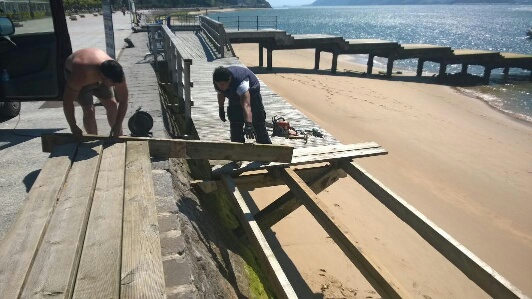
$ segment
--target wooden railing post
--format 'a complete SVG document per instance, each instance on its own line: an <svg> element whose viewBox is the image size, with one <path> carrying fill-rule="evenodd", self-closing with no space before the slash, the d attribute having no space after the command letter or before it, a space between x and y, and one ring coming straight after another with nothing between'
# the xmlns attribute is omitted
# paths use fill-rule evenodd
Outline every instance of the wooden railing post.
<svg viewBox="0 0 532 299"><path fill-rule="evenodd" d="M185 98L184 96L185 104L185 130L186 134L190 134L191 132L191 123L192 125L191 116L191 110L192 102L191 95L190 72L190 67L192 63L192 60L185 60L184 63L184 92Z"/></svg>

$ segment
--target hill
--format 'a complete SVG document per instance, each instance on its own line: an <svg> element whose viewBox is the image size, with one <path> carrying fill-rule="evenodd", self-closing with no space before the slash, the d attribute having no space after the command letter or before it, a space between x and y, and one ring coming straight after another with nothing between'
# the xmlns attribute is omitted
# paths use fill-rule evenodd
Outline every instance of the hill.
<svg viewBox="0 0 532 299"><path fill-rule="evenodd" d="M425 5L444 4L476 4L480 3L491 4L532 4L532 0L317 0L311 5L316 6L339 6L362 5L406 5L421 4Z"/></svg>

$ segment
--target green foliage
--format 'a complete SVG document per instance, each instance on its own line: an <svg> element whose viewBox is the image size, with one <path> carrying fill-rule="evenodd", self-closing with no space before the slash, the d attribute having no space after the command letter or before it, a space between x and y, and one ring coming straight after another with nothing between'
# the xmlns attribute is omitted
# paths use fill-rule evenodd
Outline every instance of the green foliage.
<svg viewBox="0 0 532 299"><path fill-rule="evenodd" d="M97 8L101 8L102 6L102 1L100 0L63 0L64 7L66 11L73 10L86 10L90 8L92 9ZM119 3L119 0L114 2Z"/></svg>

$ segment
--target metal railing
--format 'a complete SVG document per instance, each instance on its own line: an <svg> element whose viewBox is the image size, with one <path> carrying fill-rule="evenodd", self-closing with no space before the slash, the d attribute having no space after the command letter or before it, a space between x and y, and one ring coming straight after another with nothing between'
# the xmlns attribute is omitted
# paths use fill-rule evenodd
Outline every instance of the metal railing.
<svg viewBox="0 0 532 299"><path fill-rule="evenodd" d="M217 18L218 22L222 22L225 28L231 29L235 29L239 30L244 29L251 29L258 30L268 28L272 28L277 29L278 24L278 20L277 16L240 16L232 17L218 16Z"/></svg>
<svg viewBox="0 0 532 299"><path fill-rule="evenodd" d="M178 50L178 42L175 36L166 24L155 24L149 26L149 35L151 48L150 50L154 57L155 67L157 71L159 53L163 54L162 61L166 61L167 70L171 85L177 96L179 103L179 109L185 116L185 134L190 134L192 126L191 111L192 102L191 89L192 85L190 76L191 72L192 58L187 56ZM162 44L162 48L158 47Z"/></svg>

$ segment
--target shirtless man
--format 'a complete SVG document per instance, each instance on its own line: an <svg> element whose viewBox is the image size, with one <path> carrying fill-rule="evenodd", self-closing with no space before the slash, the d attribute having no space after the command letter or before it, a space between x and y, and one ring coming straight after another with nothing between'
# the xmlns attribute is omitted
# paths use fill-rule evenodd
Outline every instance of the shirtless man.
<svg viewBox="0 0 532 299"><path fill-rule="evenodd" d="M128 102L128 91L123 70L120 64L114 60L103 51L96 48L89 48L76 51L68 57L65 63L65 72L66 84L63 96L63 108L66 119L74 136L81 137L82 131L76 123L74 107L74 101L77 101L83 109L83 123L85 130L88 134L98 134L95 116L95 110L93 102L93 95L97 97L107 111L107 119L111 129L110 137L115 137L123 135L122 124L127 110ZM112 86L114 88L116 99L113 93Z"/></svg>

